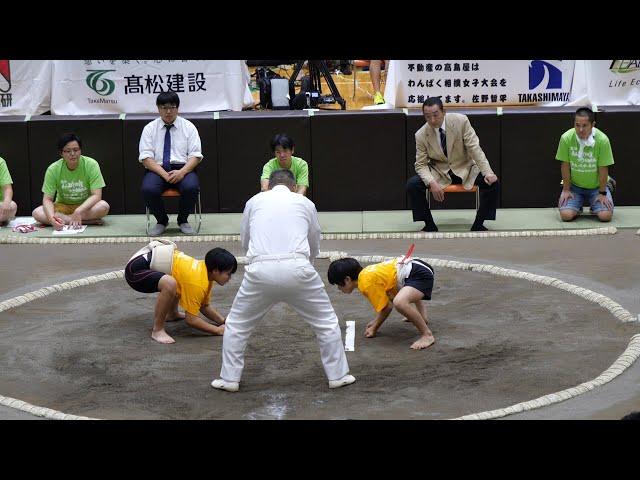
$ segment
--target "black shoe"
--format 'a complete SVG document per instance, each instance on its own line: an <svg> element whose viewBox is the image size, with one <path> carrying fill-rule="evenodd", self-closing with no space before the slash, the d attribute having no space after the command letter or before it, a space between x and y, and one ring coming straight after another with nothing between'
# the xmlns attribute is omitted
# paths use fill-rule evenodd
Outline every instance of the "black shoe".
<svg viewBox="0 0 640 480"><path fill-rule="evenodd" d="M421 231L428 232L438 232L438 228L435 224L429 225L426 224L425 227L422 228Z"/></svg>
<svg viewBox="0 0 640 480"><path fill-rule="evenodd" d="M481 224L477 225L475 224L471 227L470 231L488 231L488 228Z"/></svg>

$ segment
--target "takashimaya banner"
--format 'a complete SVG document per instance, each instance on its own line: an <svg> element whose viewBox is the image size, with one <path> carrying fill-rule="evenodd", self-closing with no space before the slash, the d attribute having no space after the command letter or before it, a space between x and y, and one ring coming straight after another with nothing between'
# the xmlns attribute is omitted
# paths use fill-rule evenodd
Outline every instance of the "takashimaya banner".
<svg viewBox="0 0 640 480"><path fill-rule="evenodd" d="M460 106L542 105L557 106L569 102L574 72L575 60L392 60L388 71L384 97L393 107L420 107L427 97L440 97L445 105Z"/></svg>
<svg viewBox="0 0 640 480"><path fill-rule="evenodd" d="M38 115L50 109L51 86L51 75L52 61L46 60L0 60L0 115Z"/></svg>
<svg viewBox="0 0 640 480"><path fill-rule="evenodd" d="M576 75L571 97L572 105L640 105L640 60L582 60L576 62Z"/></svg>
<svg viewBox="0 0 640 480"><path fill-rule="evenodd" d="M53 66L51 108L54 115L133 113L157 113L155 102L158 93L172 90L180 96L180 112L194 112L232 110L239 111L254 104L248 85L250 78L246 62L238 60L55 60Z"/></svg>

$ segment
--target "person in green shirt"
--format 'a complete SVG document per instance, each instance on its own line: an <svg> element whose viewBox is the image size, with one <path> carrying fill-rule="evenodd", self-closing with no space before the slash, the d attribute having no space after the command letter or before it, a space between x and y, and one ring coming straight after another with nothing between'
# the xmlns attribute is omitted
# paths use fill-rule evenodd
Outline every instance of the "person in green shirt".
<svg viewBox="0 0 640 480"><path fill-rule="evenodd" d="M9 220L15 217L17 209L17 204L11 199L13 198L12 179L5 160L0 156L0 226L8 224Z"/></svg>
<svg viewBox="0 0 640 480"><path fill-rule="evenodd" d="M285 134L276 134L271 141L271 149L275 156L264 165L261 177L261 191L268 191L269 177L273 171L283 169L289 170L293 173L296 180L296 192L305 196L309 185L308 174L308 163L301 158L293 156L295 144L292 138Z"/></svg>
<svg viewBox="0 0 640 480"><path fill-rule="evenodd" d="M82 224L89 225L99 225L103 224L102 218L108 214L110 207L108 203L102 199L102 189L105 183L97 161L90 157L83 156L81 151L82 145L81 139L75 133L69 133L62 136L58 141L58 149L62 157L47 168L42 189L43 195L43 203L33 211L32 215L39 222L45 225L52 225L55 230L61 230L65 225L69 225L73 228L79 228Z"/></svg>
<svg viewBox="0 0 640 480"><path fill-rule="evenodd" d="M612 196L612 188L615 181L608 176L608 166L615 164L609 139L602 131L595 128L595 116L592 110L582 106L575 113L574 127L564 133L561 137L556 155L556 159L562 162L561 169L563 188L558 201L558 207L563 221L572 221L578 216L586 199L590 203L591 212L597 215L600 221L609 222L612 217L614 206Z"/></svg>

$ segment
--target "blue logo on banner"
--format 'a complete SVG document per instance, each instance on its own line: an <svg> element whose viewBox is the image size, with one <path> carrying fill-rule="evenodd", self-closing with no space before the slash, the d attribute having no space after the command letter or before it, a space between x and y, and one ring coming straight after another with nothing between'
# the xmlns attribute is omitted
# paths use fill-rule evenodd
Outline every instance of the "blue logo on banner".
<svg viewBox="0 0 640 480"><path fill-rule="evenodd" d="M547 62L540 60L533 60L529 68L529 89L532 90L538 87L543 81L545 77L545 73L548 72L548 80L545 89L558 89L562 88L562 71L557 67Z"/></svg>

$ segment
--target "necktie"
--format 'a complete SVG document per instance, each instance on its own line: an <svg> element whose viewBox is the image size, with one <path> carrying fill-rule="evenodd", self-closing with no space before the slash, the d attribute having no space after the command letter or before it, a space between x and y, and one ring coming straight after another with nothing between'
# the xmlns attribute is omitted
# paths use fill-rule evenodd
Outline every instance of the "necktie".
<svg viewBox="0 0 640 480"><path fill-rule="evenodd" d="M165 124L166 131L164 139L163 158L163 167L166 171L170 171L171 168L170 163L171 141L170 130L173 124Z"/></svg>
<svg viewBox="0 0 640 480"><path fill-rule="evenodd" d="M439 128L440 136L440 140L441 146L445 156L447 156L446 136L445 131L441 128Z"/></svg>

